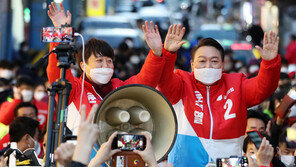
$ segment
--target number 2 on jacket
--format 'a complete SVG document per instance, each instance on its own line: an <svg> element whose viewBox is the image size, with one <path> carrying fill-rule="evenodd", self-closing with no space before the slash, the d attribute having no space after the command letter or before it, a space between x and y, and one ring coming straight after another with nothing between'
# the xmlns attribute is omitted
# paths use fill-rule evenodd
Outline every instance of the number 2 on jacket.
<svg viewBox="0 0 296 167"><path fill-rule="evenodd" d="M224 109L226 109L226 111L224 115L225 120L233 118L237 117L236 116L236 114L235 113L231 114L230 113L230 112L232 108L233 104L232 100L228 99L227 100L224 106Z"/></svg>

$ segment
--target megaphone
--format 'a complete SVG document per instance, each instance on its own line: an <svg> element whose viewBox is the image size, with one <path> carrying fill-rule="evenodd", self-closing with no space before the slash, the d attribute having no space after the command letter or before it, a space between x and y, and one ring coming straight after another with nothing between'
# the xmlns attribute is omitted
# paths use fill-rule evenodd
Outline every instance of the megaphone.
<svg viewBox="0 0 296 167"><path fill-rule="evenodd" d="M122 133L138 134L144 131L151 133L151 142L154 149L155 156L158 163L165 159L172 148L175 142L177 134L177 119L173 107L167 98L157 90L146 85L134 84L130 85L126 85L118 88L109 93L100 104L95 116L94 121L99 126L100 134L97 141L99 146L106 142L111 134L115 131Z"/></svg>

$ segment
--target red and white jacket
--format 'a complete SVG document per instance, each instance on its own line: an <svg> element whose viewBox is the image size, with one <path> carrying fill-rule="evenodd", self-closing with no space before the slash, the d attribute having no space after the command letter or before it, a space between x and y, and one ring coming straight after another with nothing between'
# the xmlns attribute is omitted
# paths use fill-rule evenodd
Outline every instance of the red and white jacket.
<svg viewBox="0 0 296 167"><path fill-rule="evenodd" d="M166 63L164 67L163 72L158 88L170 101L174 106L178 121L178 134L176 142L169 156L169 162L174 164L174 166L204 166L210 161L216 161L216 158L222 158L234 155L241 156L242 152L242 147L247 121L247 109L262 102L266 99L276 90L279 80L281 64L281 59L279 55L272 60L268 61L262 60L261 66L258 76L248 80L242 73L226 74L222 74L221 78L216 85L210 86L206 86L202 84L195 79L194 74L185 71L179 70L174 71L174 66L176 58L176 54L165 52Z"/></svg>
<svg viewBox="0 0 296 167"><path fill-rule="evenodd" d="M150 51L140 72L136 75L124 81L120 80L117 78L113 78L108 84L111 82L112 89L109 90L111 91L121 86L129 84L142 84L147 85L155 88L161 76L162 69L164 65L165 61L163 57L158 57L154 55L152 51ZM73 134L77 134L77 130L79 123L80 119L79 106L80 101L80 97L82 90L82 78L77 78L73 76L70 70L67 70L66 75L66 79L72 84L72 88L69 99L68 115L67 120L67 126L72 130ZM100 104L103 98L101 96L95 89L94 85L89 82L85 81L84 84L82 103L86 105L86 109L87 115L94 104ZM57 66L58 61L55 54L51 54L49 57L49 62L47 68L47 74L50 84L60 77L60 70ZM51 43L50 46L50 51L58 45Z"/></svg>

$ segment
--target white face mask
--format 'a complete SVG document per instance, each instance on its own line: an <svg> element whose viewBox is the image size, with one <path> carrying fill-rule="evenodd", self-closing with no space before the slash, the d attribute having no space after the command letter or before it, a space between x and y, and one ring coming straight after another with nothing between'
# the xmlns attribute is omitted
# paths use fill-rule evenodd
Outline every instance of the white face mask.
<svg viewBox="0 0 296 167"><path fill-rule="evenodd" d="M200 69L194 68L194 73L195 79L196 79L204 84L208 85L211 84L212 84L221 79L222 73L222 69L208 68L198 68Z"/></svg>
<svg viewBox="0 0 296 167"><path fill-rule="evenodd" d="M252 154L251 157L253 160L257 161L257 159L256 154Z"/></svg>
<svg viewBox="0 0 296 167"><path fill-rule="evenodd" d="M0 74L0 78L4 78L8 80L10 80L12 78L13 74L14 73L10 70L4 69L6 70L1 70Z"/></svg>
<svg viewBox="0 0 296 167"><path fill-rule="evenodd" d="M259 70L259 66L255 65L251 65L249 68L249 73L252 73L250 74L257 72Z"/></svg>
<svg viewBox="0 0 296 167"><path fill-rule="evenodd" d="M24 102L30 102L32 100L33 96L33 91L29 90L25 90L27 89L21 91L22 99Z"/></svg>
<svg viewBox="0 0 296 167"><path fill-rule="evenodd" d="M292 155L281 155L281 160L285 165L287 167L293 167L294 165L295 157Z"/></svg>
<svg viewBox="0 0 296 167"><path fill-rule="evenodd" d="M2 87L0 89L0 93L5 91L6 89Z"/></svg>
<svg viewBox="0 0 296 167"><path fill-rule="evenodd" d="M288 73L288 68L286 67L281 67L281 68L280 72L283 73Z"/></svg>
<svg viewBox="0 0 296 167"><path fill-rule="evenodd" d="M34 92L34 98L38 101L42 100L47 94L44 92L40 91L38 92Z"/></svg>
<svg viewBox="0 0 296 167"><path fill-rule="evenodd" d="M90 71L89 76L90 76L92 81L97 84L105 84L109 82L113 75L114 71L112 68L92 68L94 69L90 69ZM89 68L87 65L86 66Z"/></svg>
<svg viewBox="0 0 296 167"><path fill-rule="evenodd" d="M39 141L37 141L33 138L31 136L29 137L33 140L34 144L34 149L37 155L39 155L40 151L41 153L41 148L39 143L37 142ZM29 148L31 148L30 144L29 146L28 144Z"/></svg>

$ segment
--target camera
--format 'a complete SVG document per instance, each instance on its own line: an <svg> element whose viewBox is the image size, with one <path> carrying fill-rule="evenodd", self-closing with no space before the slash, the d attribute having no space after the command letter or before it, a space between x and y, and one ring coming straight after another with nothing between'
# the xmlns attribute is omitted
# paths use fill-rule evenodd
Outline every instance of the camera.
<svg viewBox="0 0 296 167"><path fill-rule="evenodd" d="M216 164L217 162L217 167L246 167L248 166L248 162L247 157L241 157L233 156L232 158L232 156L228 158L217 158Z"/></svg>
<svg viewBox="0 0 296 167"><path fill-rule="evenodd" d="M74 40L74 29L72 27L68 27L64 26L66 27L43 27L41 33L41 41L46 43L57 42L73 42Z"/></svg>

